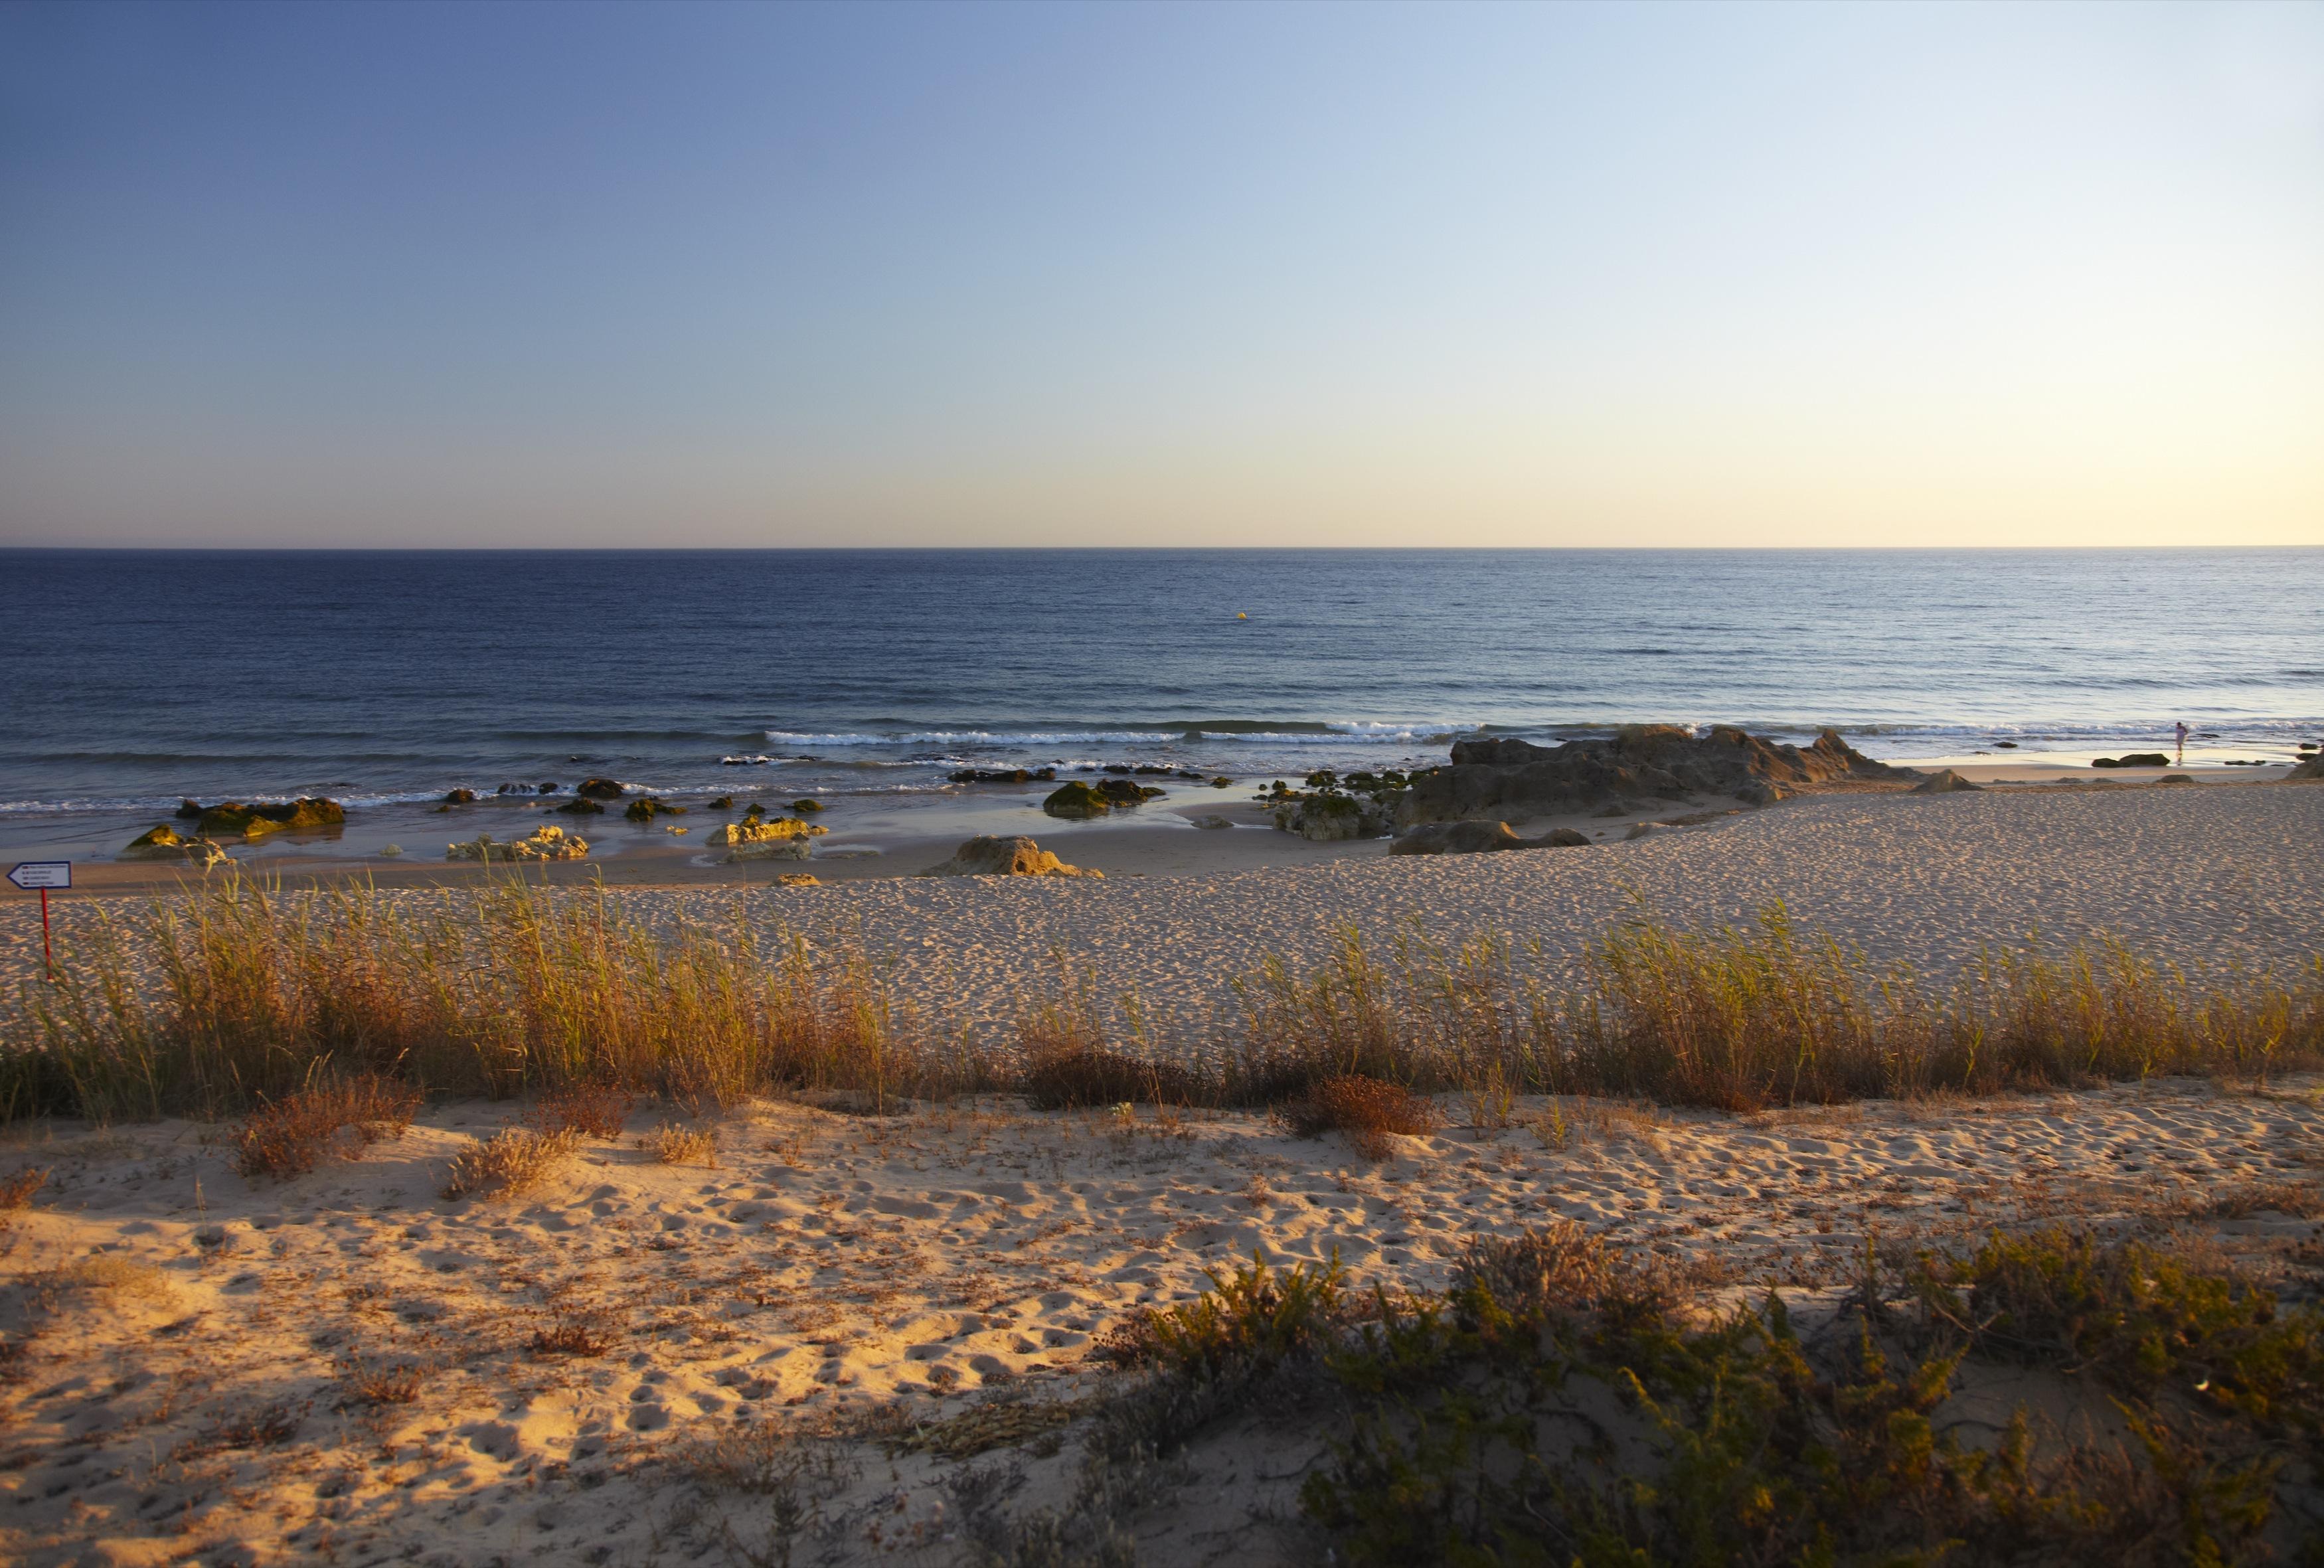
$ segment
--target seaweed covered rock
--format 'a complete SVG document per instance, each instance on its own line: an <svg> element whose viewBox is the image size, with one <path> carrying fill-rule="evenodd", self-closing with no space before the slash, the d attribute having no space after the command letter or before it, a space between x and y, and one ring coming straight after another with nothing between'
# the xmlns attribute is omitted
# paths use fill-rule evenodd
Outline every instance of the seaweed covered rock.
<svg viewBox="0 0 2324 1568"><path fill-rule="evenodd" d="M1095 788L1095 792L1105 799L1111 807L1133 807L1142 805L1145 801L1164 797L1167 792L1157 787L1138 785L1127 779L1110 778L1101 781Z"/></svg>
<svg viewBox="0 0 2324 1568"><path fill-rule="evenodd" d="M197 820L204 814L205 809L199 802L190 798L183 798L174 815L178 819Z"/></svg>
<svg viewBox="0 0 2324 1568"><path fill-rule="evenodd" d="M1391 816L1388 808L1377 802L1343 793L1329 792L1305 796L1274 807L1273 819L1277 828L1319 843L1379 837L1390 831Z"/></svg>
<svg viewBox="0 0 2324 1568"><path fill-rule="evenodd" d="M1485 853L1511 850L1587 845L1591 842L1587 835L1571 828L1560 828L1540 837L1527 838L1516 834L1505 821L1466 820L1455 823L1418 825L1402 831L1390 845L1389 853L1404 855Z"/></svg>
<svg viewBox="0 0 2324 1568"><path fill-rule="evenodd" d="M603 778L589 778L576 787L576 793L589 798L602 800L620 798L625 792L625 789L619 781Z"/></svg>
<svg viewBox="0 0 2324 1568"><path fill-rule="evenodd" d="M1042 808L1048 816L1071 820L1086 819L1106 814L1111 808L1111 803L1089 785L1079 781L1070 781L1061 786L1045 798Z"/></svg>
<svg viewBox="0 0 2324 1568"><path fill-rule="evenodd" d="M632 800L622 813L627 820L641 823L650 823L658 816L684 815L687 808L674 805L657 797L647 796Z"/></svg>
<svg viewBox="0 0 2324 1568"><path fill-rule="evenodd" d="M554 808L561 814L575 815L603 815L605 808L597 799L577 796L573 800Z"/></svg>
<svg viewBox="0 0 2324 1568"><path fill-rule="evenodd" d="M1414 774L1397 803L1397 820L1406 826L1436 822L1583 814L1609 806L1633 806L1643 800L1721 795L1764 805L1799 792L1853 784L1905 784L1920 779L1919 772L1878 762L1856 752L1834 731L1825 730L1812 745L1801 748L1720 725L1703 735L1673 725L1628 726L1611 738L1582 740L1545 748L1514 737L1458 742L1451 749L1451 765Z"/></svg>
<svg viewBox="0 0 2324 1568"><path fill-rule="evenodd" d="M1044 767L1035 770L1019 769L1009 770L962 769L946 775L949 781L958 783L1021 783L1055 780L1056 775L1055 767Z"/></svg>
<svg viewBox="0 0 2324 1568"><path fill-rule="evenodd" d="M208 867L228 860L220 846L208 838L182 836L167 825L159 825L116 853L115 859L128 861L167 861L185 862Z"/></svg>
<svg viewBox="0 0 2324 1568"><path fill-rule="evenodd" d="M459 805L474 803L478 798L473 789L463 787L449 790L442 798L444 804ZM511 787L503 786L501 792L508 793Z"/></svg>
<svg viewBox="0 0 2324 1568"><path fill-rule="evenodd" d="M951 859L916 874L922 876L1034 876L1102 878L1102 873L1065 864L1053 853L1042 850L1031 837L981 835L963 843Z"/></svg>
<svg viewBox="0 0 2324 1568"><path fill-rule="evenodd" d="M249 839L281 831L344 826L345 811L337 802L319 798L303 798L290 802L248 804L227 802L205 809L198 823L202 835L236 834Z"/></svg>
<svg viewBox="0 0 2324 1568"><path fill-rule="evenodd" d="M526 835L510 843L496 842L488 835L481 835L476 840L447 844L447 860L484 862L534 862L577 860L586 857L589 848L587 841L567 834L559 826L543 824Z"/></svg>
<svg viewBox="0 0 2324 1568"><path fill-rule="evenodd" d="M802 798L789 802L789 809L796 813L806 814L819 813L826 808L825 803L812 798Z"/></svg>

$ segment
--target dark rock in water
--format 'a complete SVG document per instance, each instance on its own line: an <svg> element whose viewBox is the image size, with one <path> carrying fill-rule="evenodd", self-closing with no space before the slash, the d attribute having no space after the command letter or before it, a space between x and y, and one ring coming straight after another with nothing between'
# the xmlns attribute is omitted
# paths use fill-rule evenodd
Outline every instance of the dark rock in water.
<svg viewBox="0 0 2324 1568"><path fill-rule="evenodd" d="M951 859L916 874L923 876L1028 876L1085 877L1102 879L1103 873L1067 865L1052 853L1041 850L1031 837L982 835L963 843Z"/></svg>
<svg viewBox="0 0 2324 1568"><path fill-rule="evenodd" d="M229 802L205 810L198 822L204 836L231 832L250 838L286 830L344 826L345 811L338 803L326 798L304 798L288 803L246 804Z"/></svg>
<svg viewBox="0 0 2324 1568"><path fill-rule="evenodd" d="M948 781L959 783L1020 783L1054 780L1056 773L1053 766L1036 770L995 770L966 769L956 770L947 775Z"/></svg>
<svg viewBox="0 0 2324 1568"><path fill-rule="evenodd" d="M1949 769L1941 771L1914 786L1911 793L1941 793L1981 790L1983 787L1969 781L1954 770Z"/></svg>
<svg viewBox="0 0 2324 1568"><path fill-rule="evenodd" d="M2098 758L2092 761L2091 767L2100 769L2112 769L2150 767L2167 767L2171 765L2171 758L2164 752L2126 754L2118 758Z"/></svg>
<svg viewBox="0 0 2324 1568"><path fill-rule="evenodd" d="M585 797L577 797L567 803L554 808L559 813L572 815L602 815L606 808L595 799Z"/></svg>
<svg viewBox="0 0 2324 1568"><path fill-rule="evenodd" d="M1167 792L1157 788L1139 785L1123 779L1106 779L1096 787L1096 791L1113 807L1135 807L1142 805L1146 800L1164 797Z"/></svg>
<svg viewBox="0 0 2324 1568"><path fill-rule="evenodd" d="M1231 776L1214 776L1210 780L1211 786L1217 789L1223 789L1231 787L1235 781Z"/></svg>
<svg viewBox="0 0 2324 1568"><path fill-rule="evenodd" d="M805 814L816 813L825 809L825 804L817 799L803 798L790 802L790 809L795 812Z"/></svg>
<svg viewBox="0 0 2324 1568"><path fill-rule="evenodd" d="M1389 831L1391 821L1388 811L1378 803L1342 793L1321 793L1303 797L1273 808L1275 827L1316 842L1333 842L1379 837Z"/></svg>
<svg viewBox="0 0 2324 1568"><path fill-rule="evenodd" d="M1471 819L1444 824L1428 824L1413 826L1397 835L1388 850L1394 855L1486 853L1498 851L1588 845L1591 842L1587 835L1570 828L1559 828L1535 839L1518 835L1505 822Z"/></svg>
<svg viewBox="0 0 2324 1568"><path fill-rule="evenodd" d="M1134 772L1130 764L1111 764L1102 766L1101 770L1108 774L1125 775Z"/></svg>
<svg viewBox="0 0 2324 1568"><path fill-rule="evenodd" d="M625 793L624 787L618 781L603 778L591 778L584 780L576 789L576 793L586 798L601 800L619 798Z"/></svg>
<svg viewBox="0 0 2324 1568"><path fill-rule="evenodd" d="M538 787L538 793L541 795L553 795L558 792L559 785L555 781L543 781Z"/></svg>
<svg viewBox="0 0 2324 1568"><path fill-rule="evenodd" d="M1111 802L1088 785L1076 780L1062 785L1045 798L1042 808L1046 814L1064 819L1079 820L1106 814L1111 808Z"/></svg>
<svg viewBox="0 0 2324 1568"><path fill-rule="evenodd" d="M463 787L455 789L447 792L443 798L443 802L447 805L458 805L474 803L477 798L474 790Z"/></svg>
<svg viewBox="0 0 2324 1568"><path fill-rule="evenodd" d="M1166 766L1157 765L1139 765L1132 770L1137 774L1142 776L1177 776L1178 770Z"/></svg>
<svg viewBox="0 0 2324 1568"><path fill-rule="evenodd" d="M1702 737L1675 725L1628 726L1611 739L1574 741L1551 749L1510 737L1455 742L1450 765L1415 774L1397 803L1397 817L1403 824L1580 814L1652 799L1683 799L1692 795L1725 795L1764 805L1808 789L1852 782L1912 782L1921 774L1865 758L1829 729L1806 749L1768 741L1729 726L1718 726Z"/></svg>
<svg viewBox="0 0 2324 1568"><path fill-rule="evenodd" d="M189 798L181 798L181 802L175 813L175 816L180 819L193 820L200 818L204 812L204 807L197 801Z"/></svg>
<svg viewBox="0 0 2324 1568"><path fill-rule="evenodd" d="M710 801L706 808L715 810L728 810L733 808L733 803L732 796L722 796Z"/></svg>
<svg viewBox="0 0 2324 1568"><path fill-rule="evenodd" d="M656 797L643 797L632 801L623 813L626 819L641 823L649 823L660 815L683 815L687 808L673 805Z"/></svg>
<svg viewBox="0 0 2324 1568"><path fill-rule="evenodd" d="M2018 749L2018 742L2004 741L1997 741L1993 743L1997 749Z"/></svg>

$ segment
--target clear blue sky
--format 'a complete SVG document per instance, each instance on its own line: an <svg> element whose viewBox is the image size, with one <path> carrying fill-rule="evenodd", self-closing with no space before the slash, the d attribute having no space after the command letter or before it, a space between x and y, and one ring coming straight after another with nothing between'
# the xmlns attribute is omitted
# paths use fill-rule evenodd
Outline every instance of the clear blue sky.
<svg viewBox="0 0 2324 1568"><path fill-rule="evenodd" d="M0 7L0 542L250 544L1391 543L2324 543L2324 5L205 5Z"/></svg>

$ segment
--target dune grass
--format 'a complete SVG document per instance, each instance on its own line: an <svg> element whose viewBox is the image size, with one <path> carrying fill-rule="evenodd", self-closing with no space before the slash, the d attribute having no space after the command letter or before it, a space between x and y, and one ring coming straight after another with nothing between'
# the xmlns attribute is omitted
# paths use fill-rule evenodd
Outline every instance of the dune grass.
<svg viewBox="0 0 2324 1568"><path fill-rule="evenodd" d="M601 890L576 894L507 880L449 901L384 892L358 882L298 895L228 876L131 918L110 918L66 953L59 984L23 982L0 1025L0 1119L55 1113L107 1121L250 1112L319 1081L390 1080L431 1098L546 1096L556 1123L609 1137L633 1097L650 1096L698 1111L770 1092L848 1091L873 1101L1010 1089L1045 1107L1148 1103L1258 1107L1314 1102L1318 1085L1355 1079L1503 1106L1514 1093L1546 1093L1743 1111L1880 1096L2060 1088L2181 1073L2255 1078L2324 1061L2324 955L2297 973L2234 972L2198 978L2112 942L2061 954L1997 947L1941 984L1797 928L1779 906L1748 927L1687 934L1641 917L1588 945L1575 984L1550 987L1510 939L1481 937L1451 947L1408 930L1377 952L1351 929L1328 963L1304 975L1260 952L1233 989L1238 1012L1208 1038L1156 1041L1132 998L1102 999L1066 965L1047 993L1025 999L1012 1043L951 1036L897 1005L862 948L756 933L746 920L653 930Z"/></svg>

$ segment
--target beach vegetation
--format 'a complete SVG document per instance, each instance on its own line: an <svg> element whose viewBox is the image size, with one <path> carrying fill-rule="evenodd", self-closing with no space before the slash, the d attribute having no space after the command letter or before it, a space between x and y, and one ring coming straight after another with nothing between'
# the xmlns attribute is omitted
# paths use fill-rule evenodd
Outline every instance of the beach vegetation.
<svg viewBox="0 0 2324 1568"><path fill-rule="evenodd" d="M716 1134L712 1130L685 1127L665 1122L637 1140L637 1146L657 1163L668 1165L695 1165L715 1167Z"/></svg>
<svg viewBox="0 0 2324 1568"><path fill-rule="evenodd" d="M475 1140L451 1158L440 1195L448 1200L480 1194L514 1196L535 1189L577 1151L577 1135L569 1130L550 1133L514 1127L503 1129L489 1139Z"/></svg>
<svg viewBox="0 0 2324 1568"><path fill-rule="evenodd" d="M293 1092L255 1108L230 1135L234 1167L244 1176L289 1177L311 1172L327 1160L356 1158L373 1143L399 1137L407 1130L422 1099L410 1084L367 1072L346 1078L319 1075Z"/></svg>
<svg viewBox="0 0 2324 1568"><path fill-rule="evenodd" d="M1434 1102L1394 1084L1353 1075L1323 1078L1310 1084L1304 1094L1276 1108L1276 1119L1296 1137L1314 1138L1333 1130L1343 1134L1358 1154L1370 1160L1392 1159L1395 1150L1390 1135L1420 1136L1434 1130L1439 1120Z"/></svg>
<svg viewBox="0 0 2324 1568"><path fill-rule="evenodd" d="M583 1079L564 1084L543 1092L527 1116L527 1123L540 1132L551 1134L567 1130L611 1142L619 1140L633 1103L631 1094L619 1085L598 1079Z"/></svg>
<svg viewBox="0 0 2324 1568"><path fill-rule="evenodd" d="M58 982L20 982L0 1020L0 1120L50 1113L93 1120L246 1116L313 1087L390 1079L429 1098L536 1096L537 1131L597 1130L613 1105L651 1095L695 1115L767 1093L927 1099L1010 1089L1043 1106L1314 1107L1319 1084L1369 1079L1416 1096L1462 1097L1471 1124L1498 1129L1516 1118L1518 1094L1752 1111L1865 1099L2037 1091L2188 1074L2254 1083L2324 1061L2324 955L2298 970L2182 972L2107 939L2054 955L2035 945L1988 948L1944 980L1887 964L1796 925L1779 905L1747 927L1687 933L1640 915L1588 943L1570 983L1550 984L1517 938L1489 934L1447 945L1413 926L1379 944L1350 928L1314 969L1297 972L1254 943L1252 968L1228 980L1233 1011L1218 1033L1157 1039L1133 997L1104 998L1071 973L1026 998L1012 1039L928 1025L893 998L879 963L856 942L721 920L650 925L604 889L563 890L499 877L456 899L420 901L356 881L294 895L231 871L137 914L107 914L61 946Z"/></svg>
<svg viewBox="0 0 2324 1568"><path fill-rule="evenodd" d="M2239 1563L2295 1557L2313 1499L2314 1361L2324 1318L2217 1263L2080 1232L2043 1230L1945 1250L1868 1249L1859 1276L1844 1289L1746 1296L1563 1221L1517 1237L1473 1239L1440 1294L1354 1296L1330 1268L1237 1269L1195 1300L1145 1312L1104 1342L1105 1355L1144 1371L1098 1410L1087 1448L1099 1460L1130 1442L1152 1469L1187 1455L1264 1404L1269 1426L1334 1433L1300 1490L1300 1508L1333 1560L1363 1564L2011 1563Z"/></svg>

